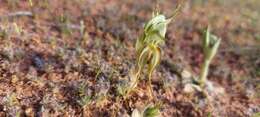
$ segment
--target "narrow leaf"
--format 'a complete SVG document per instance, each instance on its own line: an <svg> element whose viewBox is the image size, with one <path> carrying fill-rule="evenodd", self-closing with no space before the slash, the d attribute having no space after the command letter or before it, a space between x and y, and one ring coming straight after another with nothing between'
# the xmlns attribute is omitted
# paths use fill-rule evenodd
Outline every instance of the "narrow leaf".
<svg viewBox="0 0 260 117"><path fill-rule="evenodd" d="M160 60L161 52L159 47L151 47L153 48L152 53L153 51L153 55L150 62L149 67L149 74L150 74L154 71L155 67L159 64Z"/></svg>

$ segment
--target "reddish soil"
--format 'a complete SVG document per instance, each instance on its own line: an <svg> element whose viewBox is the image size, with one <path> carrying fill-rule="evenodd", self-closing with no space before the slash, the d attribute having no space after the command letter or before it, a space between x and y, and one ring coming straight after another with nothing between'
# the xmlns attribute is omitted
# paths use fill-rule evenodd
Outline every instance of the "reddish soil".
<svg viewBox="0 0 260 117"><path fill-rule="evenodd" d="M162 62L153 74L153 90L157 101L148 101L146 77L144 74L136 90L126 99L119 95L116 89L122 80L128 76L135 63L135 54L134 43L143 30L143 25L151 18L153 10L158 6L162 13L169 17L179 2L175 0L164 0L156 2L152 0L141 0L135 1L115 0L32 0L33 6L29 4L28 0L0 0L0 117L26 116L31 117L35 116L40 117L79 117L83 116L98 117L129 117L135 108L144 108L147 104L161 102L160 110L162 117L253 117L260 112L260 18L259 0L253 0L249 1L237 0L226 1L222 0L188 0L183 2L183 7L176 19L168 27L165 44L162 48ZM183 92L182 78L171 66L177 66L198 76L203 58L201 43L203 30L210 24L213 33L222 38L220 48L210 67L209 80L215 85L215 90L209 92L209 101L198 93L188 94ZM84 107L80 104L83 95L90 99ZM219 93L219 89L223 89L223 92Z"/></svg>

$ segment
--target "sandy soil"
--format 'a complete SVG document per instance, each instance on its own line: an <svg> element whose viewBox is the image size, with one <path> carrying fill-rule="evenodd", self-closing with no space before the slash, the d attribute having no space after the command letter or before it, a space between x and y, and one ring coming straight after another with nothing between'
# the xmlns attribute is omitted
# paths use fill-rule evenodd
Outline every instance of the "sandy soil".
<svg viewBox="0 0 260 117"><path fill-rule="evenodd" d="M142 75L141 80L136 90L126 99L119 95L117 89L121 82L129 76L129 72L134 65L136 57L134 43L143 30L144 23L151 18L153 10L158 6L162 13L169 17L179 2L175 0L163 0L156 2L152 0L140 0L136 1L114 0L32 0L33 3L31 7L28 0L0 0L0 117L24 116L29 117L75 117L129 117L135 108L140 109L151 103L161 103L160 109L162 117L253 117L260 112L260 13L260 2L256 0L245 1L241 0L232 0L228 1L220 0L188 0L183 3L183 7L176 19L168 27L165 44L162 48L162 62L153 74L153 89L156 100L148 101L146 75ZM199 93L188 94L183 91L183 84L184 78L181 71L186 70L194 76L198 76L203 58L201 43L203 30L210 24L213 33L222 38L222 42L219 51L210 67L209 80L213 87L208 90L208 100Z"/></svg>

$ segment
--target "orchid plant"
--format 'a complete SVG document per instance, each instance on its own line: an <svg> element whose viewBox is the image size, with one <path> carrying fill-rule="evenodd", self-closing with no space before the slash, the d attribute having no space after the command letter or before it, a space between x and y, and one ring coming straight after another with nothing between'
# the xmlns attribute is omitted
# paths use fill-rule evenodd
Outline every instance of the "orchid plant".
<svg viewBox="0 0 260 117"><path fill-rule="evenodd" d="M153 94L152 89L151 78L152 80L152 74L156 67L159 63L161 58L161 48L160 46L165 43L165 37L167 29L167 26L172 20L175 17L179 10L180 6L178 6L173 15L169 18L168 19L163 15L158 12L153 14L153 18L145 24L144 28L144 32L142 34L139 39L138 38L135 45L137 56L136 65L134 70L132 71L131 76L131 82L130 89L131 89L135 88L139 80L140 75L143 70L145 65L148 64L148 87L150 95L148 96L152 97Z"/></svg>
<svg viewBox="0 0 260 117"><path fill-rule="evenodd" d="M209 70L209 66L213 58L216 54L220 44L221 40L221 38L219 38L216 36L210 33L210 31L209 26L205 32L202 45L203 45L203 48L204 60L201 70L199 81L199 85L200 83L201 87L204 87L205 85L206 79L207 81L207 77Z"/></svg>

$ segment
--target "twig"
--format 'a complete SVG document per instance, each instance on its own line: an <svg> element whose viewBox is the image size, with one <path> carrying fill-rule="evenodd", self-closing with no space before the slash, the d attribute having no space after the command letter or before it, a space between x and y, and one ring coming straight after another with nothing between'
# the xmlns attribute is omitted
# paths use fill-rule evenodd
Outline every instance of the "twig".
<svg viewBox="0 0 260 117"><path fill-rule="evenodd" d="M0 16L0 20L7 18L7 19L15 17L19 17L24 16L33 17L33 13L29 11L18 11L16 12L10 13L6 15L2 16Z"/></svg>
<svg viewBox="0 0 260 117"><path fill-rule="evenodd" d="M20 11L12 13L11 13L6 16L9 17L13 17L26 16L32 17L33 16L32 12L28 11Z"/></svg>

